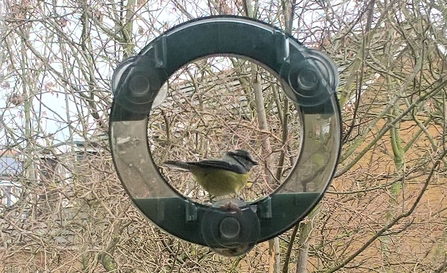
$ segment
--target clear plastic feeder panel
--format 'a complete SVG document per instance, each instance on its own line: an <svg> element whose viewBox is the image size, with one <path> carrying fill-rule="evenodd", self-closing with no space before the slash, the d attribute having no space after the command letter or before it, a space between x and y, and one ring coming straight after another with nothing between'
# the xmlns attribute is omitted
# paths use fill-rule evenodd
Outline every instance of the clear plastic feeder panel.
<svg viewBox="0 0 447 273"><path fill-rule="evenodd" d="M128 121L117 121L112 124L111 133L112 142L114 142L113 149L114 158L116 167L120 170L120 178L127 190L129 195L134 199L154 198L165 197L178 197L178 195L165 181L158 171L158 166L155 165L150 154L147 139L147 119Z"/></svg>

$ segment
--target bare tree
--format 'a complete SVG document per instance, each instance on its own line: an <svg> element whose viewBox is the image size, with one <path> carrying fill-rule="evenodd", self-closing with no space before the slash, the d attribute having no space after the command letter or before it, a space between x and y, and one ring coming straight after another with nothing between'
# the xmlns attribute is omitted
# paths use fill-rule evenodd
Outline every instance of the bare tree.
<svg viewBox="0 0 447 273"><path fill-rule="evenodd" d="M332 57L339 66L341 81L337 91L343 115L344 146L336 179L318 208L296 228L279 236L273 256L275 270L302 272L446 271L446 245L446 118L446 4L442 0L430 1L253 1L52 1L17 0L4 2L1 7L0 89L1 95L0 159L9 164L4 176L15 188L1 191L0 224L0 255L2 272L148 272L269 272L269 247L267 243L260 244L244 257L227 258L216 255L204 247L190 244L166 234L149 222L134 208L115 174L107 142L108 112L111 104L110 81L112 70L122 60L135 54L151 40L170 27L187 20L213 14L233 14L246 15L281 27L309 47L320 49ZM295 106L289 103L276 78L263 68L245 59L230 57L211 57L188 64L169 79L169 95L164 104L151 113L148 136L154 158L158 164L167 159L195 159L220 156L223 151L240 147L250 149L265 166L252 172L249 185L242 193L249 201L261 197L277 188L288 175L299 152L300 123ZM166 177L178 191L198 202L206 202L207 198L190 177L163 170Z"/></svg>

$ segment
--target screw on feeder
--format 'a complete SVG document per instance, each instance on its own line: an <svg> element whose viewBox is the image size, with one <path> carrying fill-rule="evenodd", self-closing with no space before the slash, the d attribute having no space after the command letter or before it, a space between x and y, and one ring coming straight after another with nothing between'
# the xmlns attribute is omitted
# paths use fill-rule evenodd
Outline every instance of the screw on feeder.
<svg viewBox="0 0 447 273"><path fill-rule="evenodd" d="M129 80L129 87L131 94L135 97L142 97L146 96L149 91L150 93L150 83L149 79L145 76L140 74L138 74L134 76Z"/></svg>
<svg viewBox="0 0 447 273"><path fill-rule="evenodd" d="M239 221L233 217L229 216L222 219L219 226L220 236L226 239L233 239L237 238L240 234L241 230L241 226Z"/></svg>
<svg viewBox="0 0 447 273"><path fill-rule="evenodd" d="M304 91L309 91L314 90L317 86L319 81L317 73L311 69L306 68L302 70L298 73L297 82L299 88Z"/></svg>

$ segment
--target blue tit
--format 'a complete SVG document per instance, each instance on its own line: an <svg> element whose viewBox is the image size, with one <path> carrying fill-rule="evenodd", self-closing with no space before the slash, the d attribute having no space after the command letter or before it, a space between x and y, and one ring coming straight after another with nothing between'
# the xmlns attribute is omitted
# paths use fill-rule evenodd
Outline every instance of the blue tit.
<svg viewBox="0 0 447 273"><path fill-rule="evenodd" d="M236 193L237 194L244 187L247 182L249 174L248 174L252 167L258 164L251 155L250 153L244 150L227 151L221 160L205 160L194 162L170 161L164 162L164 165L174 168L186 170L192 173L198 183L212 196L219 196Z"/></svg>

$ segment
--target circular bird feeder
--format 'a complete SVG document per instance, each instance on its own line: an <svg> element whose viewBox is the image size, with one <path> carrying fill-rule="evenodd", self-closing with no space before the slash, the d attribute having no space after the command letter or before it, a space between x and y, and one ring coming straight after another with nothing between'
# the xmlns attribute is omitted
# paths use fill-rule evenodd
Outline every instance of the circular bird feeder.
<svg viewBox="0 0 447 273"><path fill-rule="evenodd" d="M116 171L134 204L153 222L165 231L190 242L206 246L223 255L233 256L245 253L258 243L272 238L284 232L300 221L318 204L334 175L341 146L340 112L335 92L338 84L337 69L331 60L320 52L306 48L291 36L272 26L256 20L232 16L213 16L190 21L170 29L148 44L139 54L124 61L116 69L112 79L112 87L114 98L110 116L110 143ZM209 56L237 56L248 59L261 65L278 78L287 97L295 104L303 124L299 155L289 175L276 191L253 202L229 200L237 209L229 208L227 200L208 205L195 202L182 195L166 182L152 157L147 138L148 120L152 109L162 102L166 95L166 90L159 90L178 69L192 61Z"/></svg>

